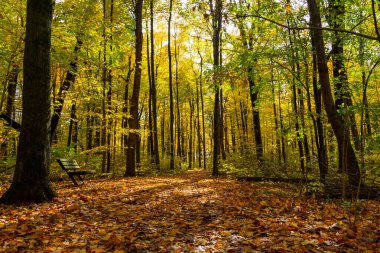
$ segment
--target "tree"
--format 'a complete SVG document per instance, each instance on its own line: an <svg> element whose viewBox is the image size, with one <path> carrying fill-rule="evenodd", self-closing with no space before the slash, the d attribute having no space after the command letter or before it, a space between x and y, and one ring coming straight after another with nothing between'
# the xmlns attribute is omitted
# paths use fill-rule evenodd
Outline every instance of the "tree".
<svg viewBox="0 0 380 253"><path fill-rule="evenodd" d="M51 28L53 7L51 0L27 0L26 34L25 38L24 67L23 105L22 124L18 150L16 167L11 185L1 198L0 202L8 204L12 204L51 201L56 194L50 185L49 178L50 154L50 124L51 116L50 107L51 103L50 98L50 59L51 37Z"/></svg>
<svg viewBox="0 0 380 253"><path fill-rule="evenodd" d="M78 68L78 57L77 55L83 43L77 36L76 40L76 44L74 48L74 58L70 63L69 70L67 70L65 78L62 84L59 89L58 96L57 94L58 97L55 104L54 105L54 112L51 119L51 141L52 141L56 132L63 108L66 93L69 89L75 82L77 74Z"/></svg>
<svg viewBox="0 0 380 253"><path fill-rule="evenodd" d="M210 5L212 16L213 16L212 21L213 35L212 39L213 45L213 69L214 73L213 78L214 94L215 92L214 101L213 140L214 142L213 151L213 166L212 175L216 177L219 173L218 170L220 155L220 140L221 142L220 133L220 128L219 126L221 118L220 107L220 86L218 74L220 63L220 34L222 26L222 0L216 0L214 7L212 2L214 1L210 0Z"/></svg>
<svg viewBox="0 0 380 253"><path fill-rule="evenodd" d="M361 176L359 166L354 149L350 141L350 136L347 128L346 129L342 120L336 109L331 90L327 63L325 51L325 46L323 38L323 34L321 29L316 29L312 31L314 40L317 59L317 64L323 100L326 113L338 143L342 148L342 161L344 171L348 173L349 182L352 187L358 187L360 182ZM321 21L320 12L316 0L307 0L310 15L310 19L312 27L321 28Z"/></svg>
<svg viewBox="0 0 380 253"><path fill-rule="evenodd" d="M172 66L171 45L171 28L172 10L173 2L174 1L170 0L169 5L169 9L168 30L168 60L169 82L169 99L170 121L170 169L174 171L174 110L173 91L173 86L172 81L173 83L172 72Z"/></svg>
<svg viewBox="0 0 380 253"><path fill-rule="evenodd" d="M150 60L151 68L151 85L152 106L153 128L153 149L155 165L159 167L160 161L159 157L158 140L157 118L157 101L155 75L154 67L155 69L154 52L155 54L154 47L154 27L153 14L154 16L153 7L153 0L150 0L150 23L151 27L150 34L151 45L150 43L151 49L151 62Z"/></svg>
<svg viewBox="0 0 380 253"><path fill-rule="evenodd" d="M139 127L139 115L138 110L141 79L142 51L143 43L142 22L142 18L143 0L137 0L134 7L135 21L135 66L134 81L132 95L129 102L130 110L130 117L128 121L130 132L129 137L127 141L127 156L125 176L136 176L136 161L137 147L139 139L138 129Z"/></svg>

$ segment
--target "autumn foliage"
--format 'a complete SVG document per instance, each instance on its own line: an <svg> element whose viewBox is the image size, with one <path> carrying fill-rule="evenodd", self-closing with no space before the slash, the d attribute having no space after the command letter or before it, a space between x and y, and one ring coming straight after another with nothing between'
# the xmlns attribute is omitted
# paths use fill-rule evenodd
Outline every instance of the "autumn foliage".
<svg viewBox="0 0 380 253"><path fill-rule="evenodd" d="M211 178L205 172L194 170L179 176L150 178L134 178L110 180L90 180L81 188L74 187L69 181L57 183L59 197L52 202L39 205L13 206L0 205L0 251L5 252L377 252L380 247L380 203L376 201L366 201L355 204L335 201L321 201L302 197L293 186L284 184L239 182L231 179ZM0 193L7 189L3 184Z"/></svg>

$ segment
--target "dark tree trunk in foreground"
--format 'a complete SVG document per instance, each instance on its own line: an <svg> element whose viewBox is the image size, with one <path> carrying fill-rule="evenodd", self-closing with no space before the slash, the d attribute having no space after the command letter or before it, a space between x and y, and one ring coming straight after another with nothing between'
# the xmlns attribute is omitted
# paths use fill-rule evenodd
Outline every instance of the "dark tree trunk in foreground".
<svg viewBox="0 0 380 253"><path fill-rule="evenodd" d="M216 177L219 173L218 171L220 155L220 128L219 126L221 118L220 113L220 87L219 78L217 73L219 69L220 59L219 61L220 52L219 54L220 46L220 35L222 24L222 0L216 0L215 7L212 4L212 0L211 0L210 5L213 16L213 71L214 69L213 83L215 92L214 109L213 134L213 139L214 143L213 150L213 166L212 175Z"/></svg>
<svg viewBox="0 0 380 253"><path fill-rule="evenodd" d="M50 201L55 195L49 181L50 149L50 122L51 118L50 105L51 105L50 98L50 59L51 37L52 5L52 0L27 0L27 19L25 43L24 64L23 109L22 120L22 125L18 150L16 167L11 186L4 194L1 198L0 202L8 204L13 204Z"/></svg>
<svg viewBox="0 0 380 253"><path fill-rule="evenodd" d="M128 120L130 132L129 137L127 141L127 156L126 169L125 176L136 176L136 156L139 137L137 132L139 127L139 119L138 110L141 76L142 52L143 43L142 22L142 16L143 0L137 0L135 7L135 65L134 82L132 94L129 105L130 105L130 117Z"/></svg>
<svg viewBox="0 0 380 253"><path fill-rule="evenodd" d="M342 120L336 109L331 90L329 76L322 30L315 30L313 31L315 42L315 46L317 57L317 63L323 100L326 113L333 130L335 136L339 145L342 145L343 168L348 175L350 185L354 187L359 186L361 175L359 165L352 145L350 141L350 136L348 130L346 129ZM312 27L321 27L321 19L319 9L316 0L307 0L308 4L311 24Z"/></svg>

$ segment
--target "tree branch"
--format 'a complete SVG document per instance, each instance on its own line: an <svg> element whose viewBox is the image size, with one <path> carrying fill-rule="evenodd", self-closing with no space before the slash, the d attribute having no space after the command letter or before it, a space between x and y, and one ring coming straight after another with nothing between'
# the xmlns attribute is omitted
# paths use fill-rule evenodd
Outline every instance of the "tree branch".
<svg viewBox="0 0 380 253"><path fill-rule="evenodd" d="M237 18L255 17L260 18L284 28L292 30L320 30L329 31L340 32L354 35L368 39L378 41L380 41L380 37L377 37L350 30L336 28L320 27L310 27L312 26L306 27L291 27L287 25L280 23L276 21L259 15L251 14L248 14L244 15L236 15L236 19Z"/></svg>

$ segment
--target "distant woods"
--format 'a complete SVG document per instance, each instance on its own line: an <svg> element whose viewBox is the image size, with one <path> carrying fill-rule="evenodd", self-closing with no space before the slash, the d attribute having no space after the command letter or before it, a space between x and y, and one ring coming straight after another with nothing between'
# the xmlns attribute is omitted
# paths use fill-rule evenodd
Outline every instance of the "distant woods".
<svg viewBox="0 0 380 253"><path fill-rule="evenodd" d="M67 0L55 2L51 23L52 35L44 45L46 52L42 53L49 65L41 61L32 64L30 57L34 57L23 39L32 25L26 14L41 17L34 5L43 4L43 0L29 0L28 5L7 0L2 4L9 11L0 15L0 91L1 129L0 148L1 166L6 167L11 163L21 164L23 148L35 148L23 140L28 131L39 140L48 140L54 156L73 156L88 163L100 173L133 176L142 173L149 174L172 173L181 169L197 167L207 169L215 176L228 173L256 176L286 176L318 179L323 183L332 178L355 188L363 182L370 182L380 169L374 165L380 156L378 66L380 61L376 53L380 46L379 26L380 6L373 0L350 2L342 0L292 2L288 1L243 1L239 0L179 1L140 0L134 1L107 0L82 2ZM34 73L46 73L47 84L41 85L42 80L35 80L32 86L40 89L28 88L27 63L35 65ZM28 100L30 96L37 97L48 92L50 103ZM37 121L50 132L37 134ZM37 114L26 109L28 101ZM50 165L47 161L42 164L47 171Z"/></svg>

